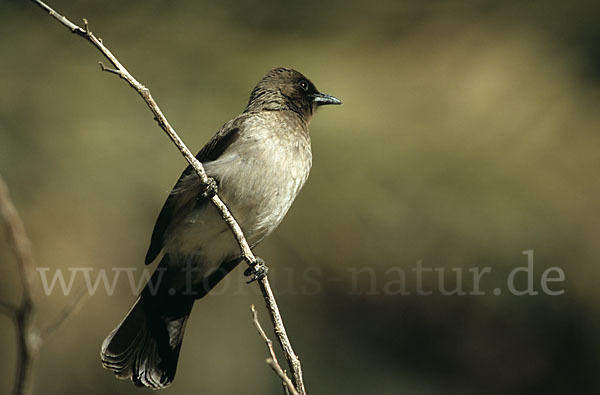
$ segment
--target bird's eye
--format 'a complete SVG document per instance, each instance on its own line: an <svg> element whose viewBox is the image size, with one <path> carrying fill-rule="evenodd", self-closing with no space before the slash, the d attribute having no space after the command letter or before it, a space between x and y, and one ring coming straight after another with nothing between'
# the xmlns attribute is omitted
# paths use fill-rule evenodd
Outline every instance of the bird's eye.
<svg viewBox="0 0 600 395"><path fill-rule="evenodd" d="M303 81L300 81L299 85L302 90L307 91L308 91L309 87L308 82L305 80L301 80Z"/></svg>

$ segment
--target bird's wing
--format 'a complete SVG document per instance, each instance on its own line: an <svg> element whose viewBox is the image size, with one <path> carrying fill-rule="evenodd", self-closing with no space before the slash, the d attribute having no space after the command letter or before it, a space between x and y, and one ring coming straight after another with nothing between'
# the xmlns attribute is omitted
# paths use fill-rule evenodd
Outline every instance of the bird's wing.
<svg viewBox="0 0 600 395"><path fill-rule="evenodd" d="M226 123L199 152L195 157L201 162L207 162L215 160L239 137L239 133L247 114L243 114ZM160 212L154 227L149 248L146 255L145 263L150 264L158 256L163 246L163 240L165 231L170 223L175 210L177 197L176 194L170 193ZM185 177L194 171L190 164L181 175L174 187L173 190L177 190L180 184Z"/></svg>

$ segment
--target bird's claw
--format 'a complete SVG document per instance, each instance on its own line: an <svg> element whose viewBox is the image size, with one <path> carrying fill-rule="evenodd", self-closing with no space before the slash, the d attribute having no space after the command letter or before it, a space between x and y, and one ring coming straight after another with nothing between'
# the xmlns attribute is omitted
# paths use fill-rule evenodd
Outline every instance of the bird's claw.
<svg viewBox="0 0 600 395"><path fill-rule="evenodd" d="M213 178L209 176L207 182L204 186L203 190L201 194L204 198L210 199L216 195L217 195L218 191L218 185L217 181Z"/></svg>
<svg viewBox="0 0 600 395"><path fill-rule="evenodd" d="M249 267L244 271L244 276L251 276L250 280L247 281L247 283L251 283L258 280L262 280L267 274L268 270L267 266L265 264L263 259L259 257L255 257L255 263Z"/></svg>

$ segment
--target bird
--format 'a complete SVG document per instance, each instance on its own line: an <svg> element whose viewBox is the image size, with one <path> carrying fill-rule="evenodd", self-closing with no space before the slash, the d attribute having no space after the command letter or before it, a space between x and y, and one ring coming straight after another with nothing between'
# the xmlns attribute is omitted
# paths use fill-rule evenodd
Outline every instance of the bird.
<svg viewBox="0 0 600 395"><path fill-rule="evenodd" d="M251 92L247 106L241 114L224 124L199 152L196 157L203 165L210 182L204 185L190 165L184 170L165 202L155 223L145 261L147 265L161 258L150 279L123 320L104 340L101 350L101 363L119 378L129 379L137 386L161 389L170 385L174 379L186 324L195 301L202 298L243 260L238 244L228 226L210 200L215 193L223 200L241 227L250 246L255 247L279 225L307 179L312 165L311 143L308 127L315 110L324 105L338 105L342 102L333 96L320 92L311 81L298 71L285 67L275 67L266 73ZM246 270L245 275L264 275Z"/></svg>

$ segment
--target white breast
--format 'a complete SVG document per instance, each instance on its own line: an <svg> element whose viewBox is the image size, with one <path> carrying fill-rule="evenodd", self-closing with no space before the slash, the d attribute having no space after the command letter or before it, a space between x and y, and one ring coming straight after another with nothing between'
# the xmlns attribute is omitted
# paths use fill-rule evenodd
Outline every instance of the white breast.
<svg viewBox="0 0 600 395"><path fill-rule="evenodd" d="M243 133L217 160L204 163L207 174L216 179L219 185L219 194L241 226L250 245L255 246L279 225L308 177L312 161L309 136L293 127L299 125L282 125L286 130L294 132L281 135L274 130L267 128L270 114L266 114L262 117L252 117L253 125L244 125L246 129L251 128L253 133ZM171 227L165 243L165 251L192 258L202 268L202 272L209 273L216 269L222 262L239 256L239 249L229 229L211 203L198 206L194 203L199 192L199 188L190 188L181 194L189 196L180 200L188 202L178 208L176 226Z"/></svg>
<svg viewBox="0 0 600 395"><path fill-rule="evenodd" d="M279 225L308 177L311 162L310 149L310 141L304 138L298 139L299 136L279 136L265 128L250 136L243 136L238 140L216 161L205 164L207 173L219 180L221 197L228 206L242 227L251 245L258 243Z"/></svg>

